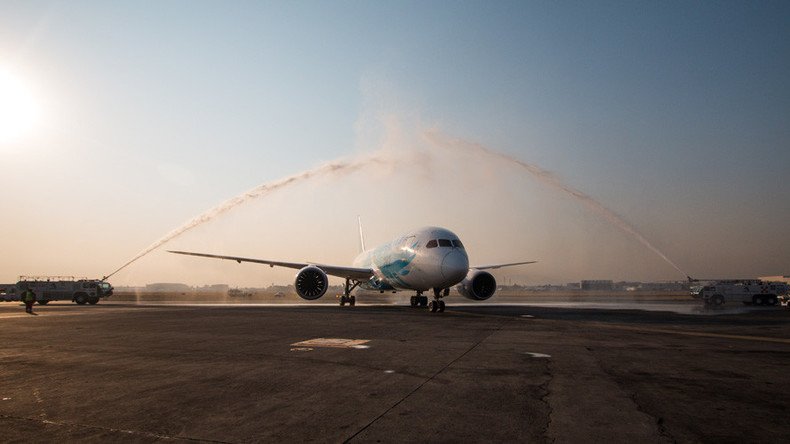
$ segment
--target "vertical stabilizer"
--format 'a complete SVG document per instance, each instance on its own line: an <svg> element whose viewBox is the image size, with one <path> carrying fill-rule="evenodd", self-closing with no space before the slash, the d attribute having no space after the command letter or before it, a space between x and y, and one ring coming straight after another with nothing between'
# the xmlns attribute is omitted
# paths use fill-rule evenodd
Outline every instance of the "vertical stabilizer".
<svg viewBox="0 0 790 444"><path fill-rule="evenodd" d="M361 219L361 216L358 216L359 233L360 239L360 252L364 252L365 250L365 244L363 231Z"/></svg>

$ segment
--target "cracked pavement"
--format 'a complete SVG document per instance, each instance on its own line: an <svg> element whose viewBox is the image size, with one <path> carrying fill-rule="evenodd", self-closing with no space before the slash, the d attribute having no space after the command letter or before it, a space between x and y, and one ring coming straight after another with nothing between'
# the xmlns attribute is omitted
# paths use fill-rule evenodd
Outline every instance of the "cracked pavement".
<svg viewBox="0 0 790 444"><path fill-rule="evenodd" d="M585 310L490 305L453 307L440 316L405 307L381 306L216 307L109 304L81 307L59 303L38 308L38 317L15 316L20 307L0 304L3 323L15 335L0 346L0 426L4 442L56 441L117 442L201 441L210 442L304 441L337 442L502 442L703 442L740 441L781 442L790 434L790 426L781 413L789 409L787 368L790 357L790 313L780 310L721 316L697 316L645 311ZM293 343L318 338L364 339L369 348L291 347Z"/></svg>

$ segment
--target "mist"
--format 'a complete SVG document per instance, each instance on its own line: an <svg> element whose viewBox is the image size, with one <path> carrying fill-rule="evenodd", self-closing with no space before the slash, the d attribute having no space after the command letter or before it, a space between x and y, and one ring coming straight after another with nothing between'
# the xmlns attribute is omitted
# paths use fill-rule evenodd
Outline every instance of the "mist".
<svg viewBox="0 0 790 444"><path fill-rule="evenodd" d="M356 217L362 216L368 247L387 241L408 230L427 225L440 225L455 231L467 245L471 264L538 260L539 264L498 271L498 278L518 283L560 283L587 279L644 280L683 279L683 273L627 221L590 196L563 184L558 177L539 167L446 134L438 129L388 115L374 121L380 126L378 132L365 128L367 149L349 158L332 161L261 185L229 199L174 228L122 264L113 277L115 285L138 285L150 282L181 282L196 285L225 283L236 286L262 286L292 283L293 271L256 265L170 255L159 248L167 243L168 248L278 260L349 264L358 251Z"/></svg>

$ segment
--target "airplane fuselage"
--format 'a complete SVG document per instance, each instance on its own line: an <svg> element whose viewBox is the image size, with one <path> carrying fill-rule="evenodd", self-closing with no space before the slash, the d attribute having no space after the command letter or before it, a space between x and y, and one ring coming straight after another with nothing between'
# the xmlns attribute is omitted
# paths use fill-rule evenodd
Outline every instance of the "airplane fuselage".
<svg viewBox="0 0 790 444"><path fill-rule="evenodd" d="M438 227L426 227L402 235L393 241L362 253L353 261L354 267L369 268L374 271L374 276L361 284L365 288L375 290L409 290L424 291L434 288L442 289L452 287L463 280L469 269L469 260L465 249L457 235L446 229Z"/></svg>

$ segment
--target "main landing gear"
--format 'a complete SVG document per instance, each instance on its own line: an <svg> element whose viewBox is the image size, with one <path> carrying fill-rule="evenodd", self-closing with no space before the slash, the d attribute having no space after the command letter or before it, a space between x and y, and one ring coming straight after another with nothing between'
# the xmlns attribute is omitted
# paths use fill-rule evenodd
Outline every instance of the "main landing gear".
<svg viewBox="0 0 790 444"><path fill-rule="evenodd" d="M339 297L339 302L340 306L344 306L347 302L351 306L355 306L356 300L355 296L349 294L359 285L359 281L354 281L353 286L350 279L346 278L344 290L344 294Z"/></svg>

